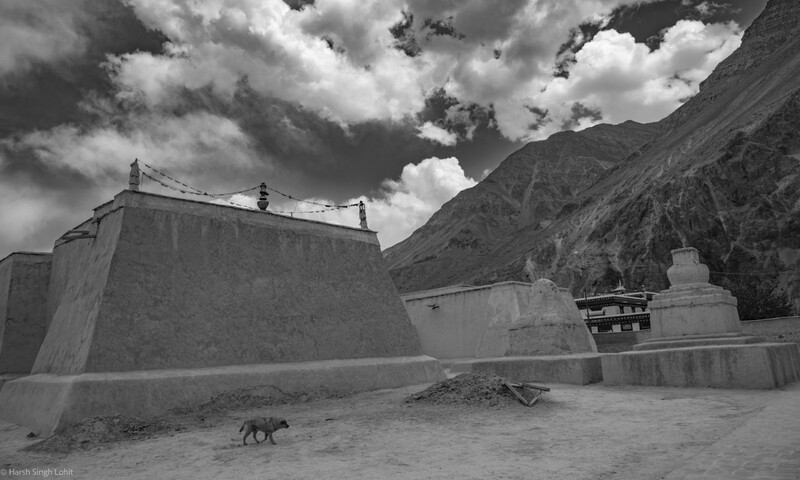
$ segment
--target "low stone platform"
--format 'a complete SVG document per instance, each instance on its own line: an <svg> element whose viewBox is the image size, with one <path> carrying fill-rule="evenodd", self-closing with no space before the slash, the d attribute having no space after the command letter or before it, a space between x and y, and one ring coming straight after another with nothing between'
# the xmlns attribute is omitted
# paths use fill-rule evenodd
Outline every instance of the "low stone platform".
<svg viewBox="0 0 800 480"><path fill-rule="evenodd" d="M4 374L0 375L0 390L2 390L3 385L7 382L26 376L26 374Z"/></svg>
<svg viewBox="0 0 800 480"><path fill-rule="evenodd" d="M27 427L38 434L49 435L61 427L76 423L86 417L106 414L157 415L177 407L194 405L208 401L214 396L227 391L269 385L277 386L285 393L305 392L322 387L332 392L355 392L437 382L447 378L438 360L427 356L409 357L371 358L292 363L214 367L208 368L139 371L70 375L40 374L27 376L7 383L0 392L0 419Z"/></svg>
<svg viewBox="0 0 800 480"><path fill-rule="evenodd" d="M672 337L666 337L650 339L633 346L633 350L638 351L677 348L690 347L720 345L738 345L760 343L765 341L763 337L744 335L740 333L733 333L731 334L699 335Z"/></svg>
<svg viewBox="0 0 800 480"><path fill-rule="evenodd" d="M616 354L607 354L602 357L603 380L606 385L645 385L656 386L773 389L800 380L800 347L793 343L755 343L734 345L715 345L623 352Z"/></svg>
<svg viewBox="0 0 800 480"><path fill-rule="evenodd" d="M448 360L443 360L443 366L455 373L492 373L513 381L534 382L546 382L584 385L603 381L603 374L600 353L582 353L577 354L542 356L522 356Z"/></svg>

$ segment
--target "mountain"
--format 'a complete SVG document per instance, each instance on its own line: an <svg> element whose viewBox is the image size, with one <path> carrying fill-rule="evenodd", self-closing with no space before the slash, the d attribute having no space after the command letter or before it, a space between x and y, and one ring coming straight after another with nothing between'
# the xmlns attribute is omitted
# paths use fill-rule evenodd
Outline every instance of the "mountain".
<svg viewBox="0 0 800 480"><path fill-rule="evenodd" d="M619 125L600 125L578 132L560 132L543 141L530 143L504 160L486 179L449 201L408 239L384 251L398 290L406 292L460 283L483 284L507 280L526 280L528 273L550 278L575 292L605 290L621 281L630 288L666 289L665 271L671 264L670 250L684 246L696 246L718 285L775 282L794 303L794 309L800 309L800 3L795 0L771 0L745 33L740 47L717 67L701 85L699 93L662 121L645 125L629 121Z"/></svg>

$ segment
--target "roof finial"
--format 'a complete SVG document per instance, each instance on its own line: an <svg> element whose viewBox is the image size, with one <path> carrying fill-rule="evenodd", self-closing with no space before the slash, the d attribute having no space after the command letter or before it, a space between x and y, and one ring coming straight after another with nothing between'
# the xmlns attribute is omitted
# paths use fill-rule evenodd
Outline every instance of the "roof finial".
<svg viewBox="0 0 800 480"><path fill-rule="evenodd" d="M359 201L359 212L360 224L360 228L364 229L368 229L367 221L366 216L366 210L365 205L363 201Z"/></svg>
<svg viewBox="0 0 800 480"><path fill-rule="evenodd" d="M138 159L135 159L133 163L129 165L131 167L130 171L129 180L129 190L135 191L139 191L140 181L140 172L138 164Z"/></svg>
<svg viewBox="0 0 800 480"><path fill-rule="evenodd" d="M266 190L267 190L267 186L265 182L262 182L259 187L260 188L259 197L258 202L257 200L257 205L260 210L265 211L269 205L269 201L267 199L268 194Z"/></svg>

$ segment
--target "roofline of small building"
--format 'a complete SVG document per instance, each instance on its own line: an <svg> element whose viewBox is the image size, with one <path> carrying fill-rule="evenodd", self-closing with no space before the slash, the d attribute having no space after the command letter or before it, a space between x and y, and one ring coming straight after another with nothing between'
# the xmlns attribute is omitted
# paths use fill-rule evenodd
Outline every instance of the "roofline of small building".
<svg viewBox="0 0 800 480"><path fill-rule="evenodd" d="M9 258L14 255L32 255L47 256L51 256L54 254L51 252L43 252L23 251L15 251L10 253L1 259L0 258L0 263L1 263Z"/></svg>

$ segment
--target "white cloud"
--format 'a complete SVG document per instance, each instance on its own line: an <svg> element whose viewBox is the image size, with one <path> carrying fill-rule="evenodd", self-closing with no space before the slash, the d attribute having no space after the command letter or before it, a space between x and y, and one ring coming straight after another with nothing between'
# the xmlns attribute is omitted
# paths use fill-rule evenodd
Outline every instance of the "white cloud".
<svg viewBox="0 0 800 480"><path fill-rule="evenodd" d="M35 131L15 140L5 140L6 146L17 151L31 149L39 161L49 168L73 170L89 178L101 179L120 178L120 189L127 187L127 174L130 162L137 158L157 168L170 168L184 172L191 177L201 176L203 166L222 165L229 169L249 165L257 156L251 147L249 138L233 120L207 113L194 113L181 117L166 117L155 115L131 116L124 128L108 125L84 131L74 126L66 124L47 131Z"/></svg>
<svg viewBox="0 0 800 480"><path fill-rule="evenodd" d="M91 217L93 208L102 203L111 199L112 195L124 187L113 189L87 184L84 192L76 196L75 190L62 190L51 186L39 185L31 178L32 173L13 169L10 162L0 150L0 206L0 226L0 259L14 251L50 251L57 237L61 236L66 229L77 225Z"/></svg>
<svg viewBox="0 0 800 480"><path fill-rule="evenodd" d="M418 132L417 137L427 139L441 144L445 146L452 146L456 144L459 136L455 133L451 132L436 125L431 122L426 122L422 125L417 127Z"/></svg>
<svg viewBox="0 0 800 480"><path fill-rule="evenodd" d="M682 100L696 92L699 81L739 44L740 34L736 26L682 21L665 31L661 48L652 52L629 35L604 30L578 52L569 79L551 77L556 53L571 28L588 19L602 21L616 7L636 0L519 0L496 2L472 0L461 2L317 0L312 7L292 11L282 0L215 0L175 3L171 0L129 0L139 17L150 27L160 29L172 40L163 56L140 52L112 58L109 65L123 97L138 99L151 106L170 102L175 88L210 86L222 97L230 96L243 75L258 92L297 103L343 125L374 119L399 120L412 117L424 107L425 94L441 86L462 105L493 106L499 130L510 139L539 139L559 130L565 122L588 127L597 119L570 119L575 102L603 111L603 121L657 120L676 108ZM396 41L388 29L402 20L401 11L410 11L416 18L411 30L422 52L413 58L394 48ZM460 138L430 122L419 126L420 136L450 146ZM424 26L427 19L448 21L454 35L435 35ZM546 126L529 106L551 113Z"/></svg>
<svg viewBox="0 0 800 480"><path fill-rule="evenodd" d="M466 176L457 159L453 157L443 159L432 157L423 160L417 164L408 164L404 168L398 180L384 180L382 192L376 197L362 196L348 200L345 205L362 201L366 204L368 227L377 232L383 250L406 238L415 230L423 225L444 204L461 191L477 184L476 180ZM355 227L359 226L358 208L348 208L317 214L295 214L296 217L306 218ZM301 206L297 210L312 210L318 208L311 205ZM269 209L275 211L287 208L280 205L271 205ZM331 203L323 199L307 199L320 203ZM251 197L250 204L256 201Z"/></svg>
<svg viewBox="0 0 800 480"><path fill-rule="evenodd" d="M530 139L541 139L560 130L562 124L572 119L572 107L576 102L602 112L602 119L582 118L577 129L588 127L599 122L618 123L628 120L650 122L659 120L673 111L687 99L698 92L700 82L708 76L717 64L739 47L742 33L735 23L721 24L704 24L699 21L682 20L665 30L663 41L658 49L651 51L646 45L636 42L630 34L622 34L612 30L600 32L575 55L576 62L570 70L569 78L556 78L547 83L544 92L532 92L528 102L548 110L551 123L526 136ZM523 98L515 103L511 101L501 104L497 117L498 123L507 131L521 135L526 121L532 122L534 115L524 107Z"/></svg>
<svg viewBox="0 0 800 480"><path fill-rule="evenodd" d="M601 109L604 121L655 120L674 110L683 99L697 92L697 85L715 65L738 45L741 34L733 23L706 25L697 21L681 21L665 31L662 46L652 53L628 35L602 31L578 53L569 79L551 78L555 55L570 29L589 19L606 19L611 9L637 0L524 0L445 2L427 2L420 0L317 0L313 6L295 12L281 0L209 0L202 2L163 0L126 0L146 26L160 30L170 38L163 56L140 51L109 57L108 70L119 88L118 97L154 108L174 103L179 89L210 86L222 98L230 98L243 75L258 92L297 103L343 125L377 119L404 120L423 110L426 93L442 86L463 105L494 106L499 131L511 139L540 139L560 129L575 102ZM0 5L0 75L25 70L34 61L55 61L85 48L85 39L79 34L80 8L56 0L45 3L11 0ZM395 48L396 40L388 30L402 19L404 9L416 15L412 31L422 50L414 59ZM460 139L451 133L437 130L433 123L419 126L421 135L449 146ZM447 20L455 36L435 35L423 26L426 19ZM540 129L538 119L528 106L550 111L550 125ZM701 2L697 9L717 8L714 2Z"/></svg>
<svg viewBox="0 0 800 480"><path fill-rule="evenodd" d="M13 73L21 73L27 71L34 63L59 61L84 51L87 41L78 31L77 23L81 20L82 1L65 2L52 0L42 1L18 0L3 0L0 4L0 77Z"/></svg>
<svg viewBox="0 0 800 480"><path fill-rule="evenodd" d="M220 96L231 96L239 78L247 75L250 85L261 93L296 102L334 121L344 123L360 122L377 118L399 120L420 110L424 104L423 88L430 89L416 72L421 63L390 47L393 40L388 30L401 11L395 3L379 1L366 2L319 0L313 7L294 12L282 0L213 0L176 5L169 0L131 0L137 14L150 27L159 29L170 37L169 55L160 56L139 52L112 58L113 74L125 96L141 98L151 105L167 101L176 87L196 88L210 84ZM335 47L345 48L345 53L329 48L323 37L333 40Z"/></svg>
<svg viewBox="0 0 800 480"><path fill-rule="evenodd" d="M719 4L715 2L703 1L701 3L695 6L695 10L703 17L707 17L712 15L718 11L723 10L730 8L730 4Z"/></svg>
<svg viewBox="0 0 800 480"><path fill-rule="evenodd" d="M4 205L0 212L0 225L4 226L0 231L0 259L12 251L23 250L48 250L52 245L54 239L40 239L38 234L46 223L53 220L62 213L51 197L44 189L0 181L0 201Z"/></svg>
<svg viewBox="0 0 800 480"><path fill-rule="evenodd" d="M331 120L344 124L376 119L398 120L413 116L423 108L426 93L443 86L464 104L490 105L523 100L550 78L555 53L570 29L587 18L599 18L617 6L634 0L521 0L494 2L471 0L463 3L386 0L317 0L313 6L294 12L281 0L214 0L176 3L170 0L129 0L138 16L150 27L163 31L170 39L167 55L155 56L144 51L111 58L111 71L124 97L141 100L148 105L168 104L177 87L197 88L209 85L222 97L230 96L243 75L258 92L299 103ZM389 29L403 18L401 12L405 10L415 15L414 33L423 51L413 59L394 47L396 42ZM434 35L424 27L424 20L450 19L456 36ZM514 127L501 123L502 132L513 139L521 137Z"/></svg>
<svg viewBox="0 0 800 480"><path fill-rule="evenodd" d="M30 178L15 179L0 175L0 203L5 206L0 212L0 224L15 227L0 229L0 252L18 250L49 250L57 236L70 226L75 225L91 216L91 209L109 200L118 192L128 187L130 164L136 158L187 184L210 192L231 191L250 186L240 184L245 171L270 170L269 164L253 166L258 156L251 147L249 138L232 120L206 113L195 113L179 117L164 117L152 114L129 117L122 126L104 125L86 131L70 125L63 125L47 131L35 131L15 139L2 140L2 146L18 155L31 156L49 173L64 174L74 178L76 173L85 179L86 188L78 194L74 191L41 187ZM168 189L147 178L142 178L143 191L196 199L209 199ZM171 185L184 188L142 166L142 170ZM0 154L0 169L8 168L11 163ZM233 201L245 201L245 196L234 196Z"/></svg>

